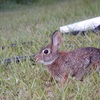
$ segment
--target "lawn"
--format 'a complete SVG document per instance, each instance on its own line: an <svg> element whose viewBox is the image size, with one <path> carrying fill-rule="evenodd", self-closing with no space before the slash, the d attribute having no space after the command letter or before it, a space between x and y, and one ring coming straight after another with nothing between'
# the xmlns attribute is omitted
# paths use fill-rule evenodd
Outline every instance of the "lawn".
<svg viewBox="0 0 100 100"><path fill-rule="evenodd" d="M41 47L45 46L49 43L50 39L50 35L61 26L90 18L97 17L95 16L100 16L100 0L66 0L62 1L42 4L20 5L11 5L9 6L5 5L5 7L0 10L0 59L12 58L16 56L28 56L34 54L35 54L39 51ZM65 86L61 87L61 85L53 80L51 83L50 78L50 77L45 68L44 65L40 64L36 62L31 62L28 57L25 61L21 61L17 64L14 62L10 63L12 64L7 65L4 63L0 64L0 100L100 100L100 73L93 72L91 75L86 75L84 78L83 82L79 82L70 77L69 78L66 83ZM63 42L59 49L68 51L73 50L76 48L87 47L91 47L89 46L100 48L100 34L96 35L91 32L83 36L79 34L77 36L62 34ZM23 45L20 43L24 42L28 42L32 40L32 44ZM13 43L17 43L16 47L10 47L8 46ZM2 46L6 46L4 50L2 50Z"/></svg>

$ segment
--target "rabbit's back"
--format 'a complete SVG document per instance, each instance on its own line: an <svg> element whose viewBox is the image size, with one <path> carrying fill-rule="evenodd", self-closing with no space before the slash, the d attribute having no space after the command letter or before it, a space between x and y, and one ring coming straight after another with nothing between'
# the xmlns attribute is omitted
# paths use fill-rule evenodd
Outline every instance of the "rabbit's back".
<svg viewBox="0 0 100 100"><path fill-rule="evenodd" d="M69 52L67 56L66 57L65 62L65 66L68 72L68 74L69 72L71 76L75 76L77 73L81 71L81 72L86 70L91 64L93 67L93 68L97 69L95 68L99 66L100 68L100 49L95 48L91 47L86 47L88 48L80 48Z"/></svg>
<svg viewBox="0 0 100 100"><path fill-rule="evenodd" d="M86 53L87 56L100 55L100 49L92 47L87 47L85 48L80 48L75 50L74 49L75 53L79 53L81 55L85 55Z"/></svg>
<svg viewBox="0 0 100 100"><path fill-rule="evenodd" d="M100 62L100 49L92 47L88 47L86 48L82 48L72 51L72 53L73 51L75 55L74 56L76 57L73 57L77 60L81 60L81 59L85 60L89 59L90 61L90 63L94 63L96 60Z"/></svg>

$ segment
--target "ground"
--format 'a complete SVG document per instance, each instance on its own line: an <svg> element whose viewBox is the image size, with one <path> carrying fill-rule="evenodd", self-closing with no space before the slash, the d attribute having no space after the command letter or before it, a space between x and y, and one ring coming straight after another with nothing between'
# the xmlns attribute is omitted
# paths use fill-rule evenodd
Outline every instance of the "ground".
<svg viewBox="0 0 100 100"><path fill-rule="evenodd" d="M29 55L37 53L40 49L41 47L45 46L49 43L50 39L50 35L56 30L59 29L60 26L68 24L95 17L100 15L100 1L98 0L85 0L67 0L65 1L57 2L50 4L43 4L23 5L19 5L13 6L12 4L9 8L8 6L9 9L1 9L0 12L0 47L5 46L5 49L0 48L0 59L5 59L11 57L11 58L17 56L29 56ZM17 64L14 62L8 65L4 64L0 64L0 100L85 100L99 100L100 98L100 73L93 72L91 75L86 75L84 78L83 82L80 82L76 81L70 77L69 78L65 84L65 86L61 87L61 85L53 80L51 83L50 78L50 77L46 70L46 69L43 64L35 63L35 64L28 59L25 61L21 61L21 62ZM63 42L59 49L62 50L68 51L73 50L76 48L78 48L90 46L100 48L100 35L93 34L92 31L84 36L80 35L74 36L70 35L62 34ZM24 42L28 42L32 40L32 44L23 45L20 43ZM10 47L8 46L13 43L17 43L16 47Z"/></svg>

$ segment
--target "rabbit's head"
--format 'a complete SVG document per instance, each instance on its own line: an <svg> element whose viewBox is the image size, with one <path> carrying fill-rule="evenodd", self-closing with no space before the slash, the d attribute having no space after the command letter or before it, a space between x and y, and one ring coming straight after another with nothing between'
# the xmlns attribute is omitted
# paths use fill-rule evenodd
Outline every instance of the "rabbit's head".
<svg viewBox="0 0 100 100"><path fill-rule="evenodd" d="M42 63L46 65L53 63L59 56L58 48L61 43L61 38L60 33L58 30L54 32L51 36L51 40L50 44L43 48L38 52L39 53L35 55L35 57L36 61Z"/></svg>

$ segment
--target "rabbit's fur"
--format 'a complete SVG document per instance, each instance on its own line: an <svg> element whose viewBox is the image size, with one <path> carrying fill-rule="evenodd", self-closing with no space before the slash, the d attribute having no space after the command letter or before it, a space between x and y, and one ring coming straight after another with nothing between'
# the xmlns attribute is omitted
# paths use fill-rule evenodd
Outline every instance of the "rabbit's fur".
<svg viewBox="0 0 100 100"><path fill-rule="evenodd" d="M80 48L69 52L63 51L58 51L58 48L62 41L61 38L60 32L58 30L54 32L51 36L51 43L47 46L41 49L38 54L35 55L35 57L36 61L37 61L44 64L45 65L47 69L50 74L50 76L56 79L56 80L61 82L62 84L67 80L68 76L69 75L73 77L75 77L76 80L82 80L82 79L84 75L84 74L89 73L89 72L91 68L96 70L100 71L100 49L92 47Z"/></svg>

